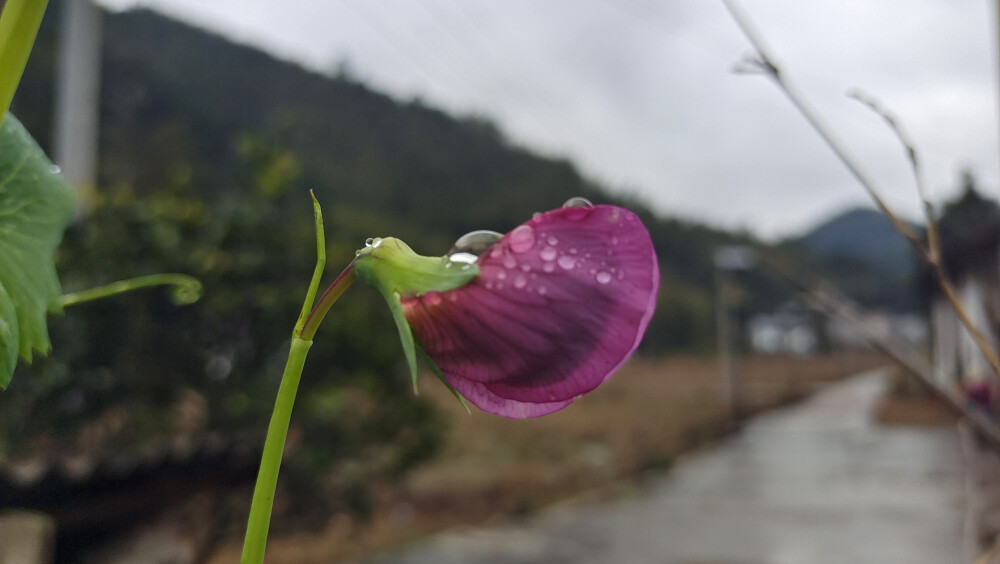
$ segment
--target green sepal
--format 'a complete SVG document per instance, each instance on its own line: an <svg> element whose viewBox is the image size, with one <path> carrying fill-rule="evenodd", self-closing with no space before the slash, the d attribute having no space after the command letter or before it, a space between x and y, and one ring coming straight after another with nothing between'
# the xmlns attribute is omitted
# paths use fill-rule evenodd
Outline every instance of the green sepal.
<svg viewBox="0 0 1000 564"><path fill-rule="evenodd" d="M418 392L417 377L416 346L411 326L405 316L401 301L403 296L418 296L430 292L444 292L465 286L479 274L478 265L460 262L453 262L446 257L426 257L417 254L400 239L391 238L370 239L365 248L358 251L354 268L357 278L378 290L387 302L397 327L410 372L414 393ZM440 378L444 381L436 365L424 354ZM453 393L460 397L456 391L452 389Z"/></svg>
<svg viewBox="0 0 1000 564"><path fill-rule="evenodd" d="M467 413L471 415L471 411L466 400L450 383L444 376L441 370L425 351L417 344L416 350L429 366L433 374L438 378L460 403Z"/></svg>
<svg viewBox="0 0 1000 564"><path fill-rule="evenodd" d="M400 295L395 292L388 294L383 294L386 300L397 327L404 352L410 372L414 393L418 394L417 375L417 366L415 354L415 342L410 325L403 312Z"/></svg>

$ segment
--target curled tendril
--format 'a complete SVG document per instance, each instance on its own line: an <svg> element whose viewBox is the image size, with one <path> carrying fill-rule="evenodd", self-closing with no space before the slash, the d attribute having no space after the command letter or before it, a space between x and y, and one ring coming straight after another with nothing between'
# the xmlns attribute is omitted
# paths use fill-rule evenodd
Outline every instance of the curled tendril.
<svg viewBox="0 0 1000 564"><path fill-rule="evenodd" d="M169 294L172 301L177 305L187 305L196 302L202 295L203 287L200 281L189 275L174 273L165 273L144 276L118 281L102 286L78 292L64 294L60 298L60 306L67 307L85 302L101 299L130 291L153 286L168 285L172 286Z"/></svg>

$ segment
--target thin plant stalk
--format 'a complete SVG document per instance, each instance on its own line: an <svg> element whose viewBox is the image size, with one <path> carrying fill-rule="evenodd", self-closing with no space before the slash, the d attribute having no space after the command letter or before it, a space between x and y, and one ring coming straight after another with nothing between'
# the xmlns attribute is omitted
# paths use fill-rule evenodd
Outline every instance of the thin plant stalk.
<svg viewBox="0 0 1000 564"><path fill-rule="evenodd" d="M941 261L937 231L923 188L916 154L911 145L906 142L894 120L868 99L854 94L859 99L880 113L904 142L916 177L918 189L921 193L928 227L929 246L924 244L920 237L887 206L870 180L844 145L804 96L791 82L772 57L760 36L747 17L732 0L722 0L739 27L744 33L756 51L756 57L745 60L738 70L759 72L771 78L812 126L864 188L882 213L891 221L894 226L913 246L924 260L932 269L939 285L964 326L971 335L996 376L1000 378L1000 357L971 319L958 297L953 285L944 271Z"/></svg>
<svg viewBox="0 0 1000 564"><path fill-rule="evenodd" d="M241 564L259 564L263 562L277 482L291 415L303 369L316 327L329 307L355 279L352 262L324 294L322 299L314 306L315 299L326 262L325 240L321 207L313 195L314 213L317 237L317 263L299 316L293 331L289 353L270 420L250 509L244 545L241 560ZM324 303L323 314L317 314L315 308ZM307 320L314 321L306 337Z"/></svg>
<svg viewBox="0 0 1000 564"><path fill-rule="evenodd" d="M3 6L0 16L0 123L5 118L26 65L49 0L7 0Z"/></svg>

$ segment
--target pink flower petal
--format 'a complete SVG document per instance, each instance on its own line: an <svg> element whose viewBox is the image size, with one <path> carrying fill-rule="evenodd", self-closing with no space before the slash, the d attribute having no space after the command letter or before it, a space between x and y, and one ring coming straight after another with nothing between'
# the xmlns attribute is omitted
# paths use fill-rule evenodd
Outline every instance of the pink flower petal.
<svg viewBox="0 0 1000 564"><path fill-rule="evenodd" d="M403 299L403 309L418 341L453 386L481 409L502 415L531 417L560 409L580 395L595 388L619 368L639 344L653 312L659 280L657 262L648 233L634 213L612 205L583 208L563 208L540 215L511 231L479 257L480 275L468 285L455 290ZM529 408L517 404L536 404Z"/></svg>

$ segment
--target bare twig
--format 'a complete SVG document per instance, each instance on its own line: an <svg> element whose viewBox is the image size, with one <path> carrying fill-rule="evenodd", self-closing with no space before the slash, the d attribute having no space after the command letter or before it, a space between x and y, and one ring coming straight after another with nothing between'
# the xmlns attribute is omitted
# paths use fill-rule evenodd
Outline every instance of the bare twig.
<svg viewBox="0 0 1000 564"><path fill-rule="evenodd" d="M885 120L888 125L904 148L907 158L910 163L917 191L923 207L927 239L927 248L920 251L929 254L928 262L940 262L940 242L933 207L928 196L922 171L921 160L913 142L905 132L897 118L875 97L860 89L854 89L847 94L865 105Z"/></svg>
<svg viewBox="0 0 1000 564"><path fill-rule="evenodd" d="M918 190L923 201L928 224L929 245L925 245L921 237L894 213L881 198L873 183L862 170L854 158L817 111L794 85L775 61L747 16L736 4L734 0L721 0L728 10L755 50L757 55L744 58L744 64L752 61L756 68L772 79L807 120L867 192L878 208L901 234L908 239L923 259L930 265L943 292L958 315L962 323L973 338L995 374L1000 378L1000 359L981 331L977 328L961 303L941 264L937 230L934 224L932 211L924 193L916 152L902 134L894 119L876 103L870 103L870 99L861 99L888 121L906 148L917 179Z"/></svg>

